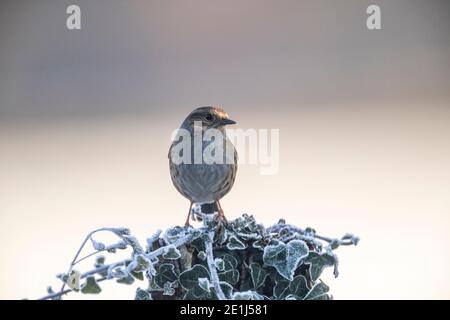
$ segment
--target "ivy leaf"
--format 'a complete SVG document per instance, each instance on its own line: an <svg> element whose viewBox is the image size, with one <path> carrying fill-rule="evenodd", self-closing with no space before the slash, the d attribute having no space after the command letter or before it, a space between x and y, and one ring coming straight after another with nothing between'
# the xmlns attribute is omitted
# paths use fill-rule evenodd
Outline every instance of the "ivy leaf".
<svg viewBox="0 0 450 320"><path fill-rule="evenodd" d="M237 292L233 293L232 298L234 300L264 300L264 297L257 293L257 292L248 290L250 291L241 292Z"/></svg>
<svg viewBox="0 0 450 320"><path fill-rule="evenodd" d="M308 254L309 250L307 245L304 241L300 240L291 240L287 245L282 242L278 241L273 244L267 246L264 250L263 258L264 264L276 268L279 274L283 276L286 280L292 281L294 273L297 268L302 262L302 261Z"/></svg>
<svg viewBox="0 0 450 320"><path fill-rule="evenodd" d="M200 251L197 256L200 260L205 261L206 261L207 257L205 252L204 251Z"/></svg>
<svg viewBox="0 0 450 320"><path fill-rule="evenodd" d="M240 232L236 234L241 238L245 240L257 240L261 239L261 235L257 234L259 233L254 232L246 233Z"/></svg>
<svg viewBox="0 0 450 320"><path fill-rule="evenodd" d="M254 288L255 291L264 284L265 281L268 275L268 272L261 267L258 263L251 263L250 266L251 273L251 277L253 282Z"/></svg>
<svg viewBox="0 0 450 320"><path fill-rule="evenodd" d="M105 263L105 257L102 255L98 255L95 260L95 262L94 267L98 268L104 265Z"/></svg>
<svg viewBox="0 0 450 320"><path fill-rule="evenodd" d="M242 250L246 248L246 245L241 241L234 235L233 235L229 237L229 241L226 246L229 250Z"/></svg>
<svg viewBox="0 0 450 320"><path fill-rule="evenodd" d="M263 241L259 240L258 240L254 242L253 242L252 246L257 249L264 251L264 245Z"/></svg>
<svg viewBox="0 0 450 320"><path fill-rule="evenodd" d="M221 272L225 270L225 264L224 260L220 258L217 258L214 260L215 266L219 272Z"/></svg>
<svg viewBox="0 0 450 320"><path fill-rule="evenodd" d="M320 282L316 284L315 284L305 297L304 299L307 300L329 300L329 296L326 294L329 290L329 287L325 284L326 283Z"/></svg>
<svg viewBox="0 0 450 320"><path fill-rule="evenodd" d="M298 297L301 298L305 297L309 290L307 284L307 282L306 278L302 275L297 275L289 285L289 293Z"/></svg>
<svg viewBox="0 0 450 320"><path fill-rule="evenodd" d="M101 292L101 289L96 280L94 276L90 276L86 278L86 281L81 288L81 292L84 294L97 294Z"/></svg>
<svg viewBox="0 0 450 320"><path fill-rule="evenodd" d="M172 283L168 281L164 284L164 288L163 295L169 296L173 296L175 294L175 290L172 286Z"/></svg>
<svg viewBox="0 0 450 320"><path fill-rule="evenodd" d="M201 237L201 234L198 238L194 239L191 243L192 247L199 252L205 251L205 248L204 241Z"/></svg>
<svg viewBox="0 0 450 320"><path fill-rule="evenodd" d="M276 284L273 290L273 294L276 299L281 300L286 298L289 294L289 281L288 281L284 279L282 280L276 281Z"/></svg>
<svg viewBox="0 0 450 320"><path fill-rule="evenodd" d="M222 290L224 294L227 299L231 299L232 298L233 286L229 284L226 282L220 281L219 283Z"/></svg>
<svg viewBox="0 0 450 320"><path fill-rule="evenodd" d="M167 251L163 254L163 258L169 260L175 260L180 258L181 256L181 254L179 250L173 246L170 246Z"/></svg>
<svg viewBox="0 0 450 320"><path fill-rule="evenodd" d="M177 227L173 227L175 228L171 228L165 231L164 235L164 239L170 244L186 235L186 230L185 228Z"/></svg>
<svg viewBox="0 0 450 320"><path fill-rule="evenodd" d="M92 237L91 240L93 247L96 251L102 251L106 249L106 245L101 242L99 242L95 241Z"/></svg>
<svg viewBox="0 0 450 320"><path fill-rule="evenodd" d="M222 258L224 262L225 267L224 271L218 273L219 278L222 282L223 281L227 282L233 285L237 283L239 280L240 273L237 269L238 262L236 258L233 256L229 254L224 254Z"/></svg>
<svg viewBox="0 0 450 320"><path fill-rule="evenodd" d="M190 269L186 270L180 274L179 279L180 283L183 288L187 290L195 288L199 286L198 281L199 278L208 278L210 277L209 272L204 266L197 264Z"/></svg>
<svg viewBox="0 0 450 320"><path fill-rule="evenodd" d="M139 280L143 281L144 279L144 277L143 272L138 272L132 271L131 274L133 277Z"/></svg>
<svg viewBox="0 0 450 320"><path fill-rule="evenodd" d="M183 299L205 299L211 296L202 288L201 288L199 284L199 278L205 278L209 279L210 275L208 270L203 266L199 264L195 264L191 269L186 270L180 274L179 280L182 287L187 291Z"/></svg>
<svg viewBox="0 0 450 320"><path fill-rule="evenodd" d="M67 279L66 283L69 288L75 291L79 291L80 289L80 280L81 274L77 271L76 270L72 270L67 278Z"/></svg>
<svg viewBox="0 0 450 320"><path fill-rule="evenodd" d="M319 278L323 271L326 267L334 266L336 262L334 257L331 255L327 253L321 254L314 252L310 252L304 262L309 265L310 265L310 271L312 280L315 281Z"/></svg>
<svg viewBox="0 0 450 320"><path fill-rule="evenodd" d="M127 276L116 280L117 283L130 285L134 283L134 279L133 276L129 275Z"/></svg>
<svg viewBox="0 0 450 320"><path fill-rule="evenodd" d="M156 284L161 288L164 288L165 283L168 282L173 282L177 280L177 276L174 271L174 265L168 263L164 263L159 266L155 279Z"/></svg>
<svg viewBox="0 0 450 320"><path fill-rule="evenodd" d="M195 229L192 229L189 231L191 235L193 240L199 238L202 234L203 233L199 230Z"/></svg>
<svg viewBox="0 0 450 320"><path fill-rule="evenodd" d="M198 278L198 284L200 288L209 293L211 285L208 278Z"/></svg>
<svg viewBox="0 0 450 320"><path fill-rule="evenodd" d="M135 298L135 300L152 300L151 294L146 290L145 290L138 288L137 287Z"/></svg>

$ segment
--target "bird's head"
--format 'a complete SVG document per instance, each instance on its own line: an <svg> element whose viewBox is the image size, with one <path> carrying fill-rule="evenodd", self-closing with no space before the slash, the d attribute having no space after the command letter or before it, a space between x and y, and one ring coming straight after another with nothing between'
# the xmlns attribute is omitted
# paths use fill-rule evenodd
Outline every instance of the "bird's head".
<svg viewBox="0 0 450 320"><path fill-rule="evenodd" d="M207 106L205 107L200 107L191 112L187 117L183 123L183 127L188 127L192 128L196 123L201 122L203 128L207 129L212 128L220 129L227 125L236 124L236 122L230 119L228 115L222 108L214 106Z"/></svg>

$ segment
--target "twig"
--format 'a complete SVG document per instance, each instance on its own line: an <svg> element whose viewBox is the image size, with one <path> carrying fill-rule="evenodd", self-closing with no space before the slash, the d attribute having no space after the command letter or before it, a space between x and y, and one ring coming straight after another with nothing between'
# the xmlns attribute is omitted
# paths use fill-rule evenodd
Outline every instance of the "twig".
<svg viewBox="0 0 450 320"><path fill-rule="evenodd" d="M78 250L70 265L66 274L69 275L71 272L73 268L76 263L76 261L82 250L87 242L91 237L94 233L105 230L107 228L99 228L101 229L97 229L89 233L84 240ZM60 290L60 292L63 292L65 288L66 282L64 281Z"/></svg>
<svg viewBox="0 0 450 320"><path fill-rule="evenodd" d="M267 233L278 232L285 228L292 230L301 234L304 235L306 234L306 231L298 227L288 224L277 224L267 228ZM350 239L334 239L316 234L313 234L313 237L326 242L330 243L336 240L338 240L340 246L341 245L354 245L357 243L358 239L357 237L353 237L357 240L355 244L355 240Z"/></svg>
<svg viewBox="0 0 450 320"><path fill-rule="evenodd" d="M227 300L222 290L217 272L214 261L213 250L213 246L212 248L215 231L213 226L209 232L208 230L208 237L205 241L205 251L207 258L207 262L211 277L211 281L216 293L219 300Z"/></svg>
<svg viewBox="0 0 450 320"><path fill-rule="evenodd" d="M89 255L78 260L77 261L78 257L82 251L82 250L86 244L91 238L95 233L103 231L108 231L113 233L117 236L122 239L126 238L120 234L119 230L123 232L128 229L118 228L109 228L103 227L105 228L100 228L90 232L86 237L82 243L72 261L66 274L69 275L73 269L74 266L78 263L91 256L105 250L99 250L96 252ZM66 283L64 281L59 292L63 292L65 288Z"/></svg>
<svg viewBox="0 0 450 320"><path fill-rule="evenodd" d="M93 275L102 273L108 270L110 266L115 265L118 263L114 263L112 264L104 265L102 266L86 272L81 275L79 279L83 279ZM71 289L64 289L66 290L61 290L55 293L50 294L46 296L40 298L37 300L46 300L56 298L66 294L75 290ZM108 279L107 277L103 277L96 280L98 282L103 281ZM129 259L125 260L120 262L121 263L126 263L131 260Z"/></svg>
<svg viewBox="0 0 450 320"><path fill-rule="evenodd" d="M189 234L175 241L167 246L161 247L156 250L144 255L147 259L153 259L165 253L168 246L181 247L179 246L183 245L188 242L193 238L193 234ZM115 267L119 265L124 265L132 261L130 258L125 260L121 261L96 268L84 273L80 276L80 279L83 279L89 276L102 273L109 270L111 267ZM113 228L102 228L93 231L88 234L74 258L69 269L68 274L72 271L73 266L80 261L85 260L82 258L76 261L82 249L86 243L94 233L101 231L111 231L115 233ZM47 295L37 300L44 300L56 298L61 297L66 294L75 290L69 289L65 289L65 282L62 287L58 292ZM102 281L109 279L106 277L105 279L101 278L98 280L103 279ZM89 256L93 255L96 253L91 253ZM97 253L102 251L97 251Z"/></svg>

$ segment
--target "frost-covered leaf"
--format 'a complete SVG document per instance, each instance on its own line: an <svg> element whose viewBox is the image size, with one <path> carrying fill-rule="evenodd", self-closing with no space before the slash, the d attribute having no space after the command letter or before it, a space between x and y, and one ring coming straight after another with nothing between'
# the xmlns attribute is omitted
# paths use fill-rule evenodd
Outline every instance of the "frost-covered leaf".
<svg viewBox="0 0 450 320"><path fill-rule="evenodd" d="M255 248L263 251L264 251L264 248L265 246L263 242L264 241L258 240L256 241L251 245Z"/></svg>
<svg viewBox="0 0 450 320"><path fill-rule="evenodd" d="M63 282L67 284L68 276L67 274L61 273L62 274L57 274L57 276L56 277Z"/></svg>
<svg viewBox="0 0 450 320"><path fill-rule="evenodd" d="M224 294L227 299L231 299L232 298L233 286L229 284L226 282L220 281L219 283L222 290Z"/></svg>
<svg viewBox="0 0 450 320"><path fill-rule="evenodd" d="M164 286L166 282L171 282L169 283L176 281L178 277L177 276L174 271L174 264L165 263L160 265L157 271L157 273L155 277L155 281L157 285L161 288L164 288Z"/></svg>
<svg viewBox="0 0 450 320"><path fill-rule="evenodd" d="M94 276L89 276L88 278L87 276L85 283L83 284L81 288L81 292L84 294L97 294L101 292L101 289L96 280Z"/></svg>
<svg viewBox="0 0 450 320"><path fill-rule="evenodd" d="M307 281L305 277L301 275L297 275L293 280L294 281L289 281L283 278L278 279L274 288L273 293L276 298L280 300L285 299L289 296L291 296L289 299L297 298L295 299L301 299L307 294L309 290L307 286Z"/></svg>
<svg viewBox="0 0 450 320"><path fill-rule="evenodd" d="M101 251L105 250L106 249L106 245L101 242L98 242L92 238L91 239L91 240L94 250Z"/></svg>
<svg viewBox="0 0 450 320"><path fill-rule="evenodd" d="M177 227L167 229L163 235L164 240L166 240L166 242L170 244L183 237L186 235L186 230L185 228Z"/></svg>
<svg viewBox="0 0 450 320"><path fill-rule="evenodd" d="M289 290L290 294L292 294L300 298L303 298L308 292L307 280L306 279L303 275L297 275L289 285Z"/></svg>
<svg viewBox="0 0 450 320"><path fill-rule="evenodd" d="M273 290L273 295L276 299L281 300L283 299L290 294L289 289L289 281L285 280L282 280L276 281L276 284Z"/></svg>
<svg viewBox="0 0 450 320"><path fill-rule="evenodd" d="M243 292L234 292L232 296L232 299L235 300L264 300L264 297L254 291L247 291Z"/></svg>
<svg viewBox="0 0 450 320"><path fill-rule="evenodd" d="M304 258L308 255L309 250L307 245L304 241L300 240L291 240L287 245L282 242L277 242L266 247L265 248L263 256L264 263L265 265L274 267L279 273L281 275L288 280L293 280L293 276L295 271Z"/></svg>
<svg viewBox="0 0 450 320"><path fill-rule="evenodd" d="M123 240L121 240L116 243L108 246L105 249L106 251L110 253L114 253L118 250L117 249L123 250L127 248L128 246L128 244Z"/></svg>
<svg viewBox="0 0 450 320"><path fill-rule="evenodd" d="M120 236L124 236L129 235L131 234L130 229L126 228L122 228L118 227L120 228L111 228L111 231L115 233Z"/></svg>
<svg viewBox="0 0 450 320"><path fill-rule="evenodd" d="M110 269L108 269L108 278L123 278L128 276L128 275L121 267L117 267L113 268L110 267Z"/></svg>
<svg viewBox="0 0 450 320"><path fill-rule="evenodd" d="M197 264L192 267L192 268L185 271L180 274L179 279L180 283L183 288L187 290L199 287L198 280L200 278L208 278L210 277L209 272L204 266Z"/></svg>
<svg viewBox="0 0 450 320"><path fill-rule="evenodd" d="M335 265L335 258L331 255L327 253L321 254L314 252L310 252L304 262L306 264L310 265L310 271L312 280L315 281L319 278L323 271L326 267L330 267Z"/></svg>
<svg viewBox="0 0 450 320"><path fill-rule="evenodd" d="M201 236L202 234L203 233L199 230L195 229L190 229L190 231L189 232L192 237L193 241L194 240Z"/></svg>
<svg viewBox="0 0 450 320"><path fill-rule="evenodd" d="M172 283L168 281L164 284L164 288L163 295L169 296L173 296L175 294L175 290L172 286Z"/></svg>
<svg viewBox="0 0 450 320"><path fill-rule="evenodd" d="M230 250L242 250L246 248L246 245L241 241L234 235L233 235L229 237L229 241L226 246Z"/></svg>
<svg viewBox="0 0 450 320"><path fill-rule="evenodd" d="M175 260L180 258L181 256L181 254L179 250L173 246L169 246L169 247L165 253L163 254L163 258L169 260Z"/></svg>
<svg viewBox="0 0 450 320"><path fill-rule="evenodd" d="M205 243L203 238L201 237L203 236L199 236L190 243L193 248L198 252L204 252L205 250Z"/></svg>
<svg viewBox="0 0 450 320"><path fill-rule="evenodd" d="M134 280L133 276L129 275L127 276L116 280L117 283L130 285L134 283L135 280Z"/></svg>
<svg viewBox="0 0 450 320"><path fill-rule="evenodd" d="M76 270L72 270L68 276L67 279L66 283L69 288L75 291L78 291L80 288L80 281L81 273Z"/></svg>
<svg viewBox="0 0 450 320"><path fill-rule="evenodd" d="M105 265L105 257L103 255L99 255L95 257L97 258L96 259L94 265L95 268L99 268ZM99 275L103 277L107 277L108 273L108 270L104 270L104 271L98 273Z"/></svg>
<svg viewBox="0 0 450 320"><path fill-rule="evenodd" d="M96 258L94 266L97 268L103 266L105 263L105 257L102 255L98 255Z"/></svg>
<svg viewBox="0 0 450 320"><path fill-rule="evenodd" d="M135 278L142 281L143 279L144 281L144 276L143 272L138 272L132 271L130 274Z"/></svg>
<svg viewBox="0 0 450 320"><path fill-rule="evenodd" d="M198 284L200 287L200 288L209 293L211 285L208 278L198 278Z"/></svg>
<svg viewBox="0 0 450 320"><path fill-rule="evenodd" d="M142 271L147 270L152 267L153 263L143 254L140 254L135 257L135 263L136 261L135 267L130 271L134 271L138 272Z"/></svg>
<svg viewBox="0 0 450 320"><path fill-rule="evenodd" d="M151 294L146 290L140 289L142 288L137 288L135 296L135 300L152 300Z"/></svg>
<svg viewBox="0 0 450 320"><path fill-rule="evenodd" d="M205 278L209 279L210 277L209 271L202 265L196 264L192 268L185 271L180 274L179 280L182 287L187 290L186 294L184 298L187 299L203 299L209 297L209 293L202 289L199 284L199 278Z"/></svg>
<svg viewBox="0 0 450 320"><path fill-rule="evenodd" d="M197 256L200 260L205 261L206 261L207 257L206 253L204 251L200 251Z"/></svg>
<svg viewBox="0 0 450 320"><path fill-rule="evenodd" d="M227 282L233 285L237 283L239 279L240 274L237 268L238 263L237 259L233 256L229 254L225 254L222 258L225 266L224 271L218 273L219 277L220 280L223 281Z"/></svg>
<svg viewBox="0 0 450 320"><path fill-rule="evenodd" d="M225 270L225 264L224 260L220 258L217 258L214 260L215 266L219 272L221 272Z"/></svg>
<svg viewBox="0 0 450 320"><path fill-rule="evenodd" d="M359 241L359 238L354 235L350 233L346 233L342 238L342 240L350 240L353 245L357 245Z"/></svg>
<svg viewBox="0 0 450 320"><path fill-rule="evenodd" d="M238 232L237 235L241 238L245 240L258 240L262 238L263 237L259 234L255 232L244 233L242 232Z"/></svg>
<svg viewBox="0 0 450 320"><path fill-rule="evenodd" d="M316 284L315 284L305 297L304 299L307 300L329 300L329 298L327 294L325 294L329 291L329 287L325 284L326 283L320 282Z"/></svg>
<svg viewBox="0 0 450 320"><path fill-rule="evenodd" d="M256 290L263 285L268 275L268 272L261 267L258 263L252 263L250 266L251 272L251 276L254 287L255 291Z"/></svg>

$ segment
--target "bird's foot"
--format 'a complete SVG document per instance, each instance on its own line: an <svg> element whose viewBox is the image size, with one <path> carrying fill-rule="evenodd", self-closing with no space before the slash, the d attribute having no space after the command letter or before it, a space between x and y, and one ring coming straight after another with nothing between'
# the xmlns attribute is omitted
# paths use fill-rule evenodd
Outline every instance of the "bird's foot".
<svg viewBox="0 0 450 320"><path fill-rule="evenodd" d="M227 220L224 214L224 211L223 210L219 210L217 215L215 216L214 220L217 224L218 223L222 221L226 223L227 223Z"/></svg>

